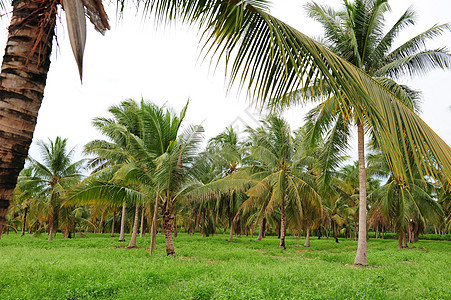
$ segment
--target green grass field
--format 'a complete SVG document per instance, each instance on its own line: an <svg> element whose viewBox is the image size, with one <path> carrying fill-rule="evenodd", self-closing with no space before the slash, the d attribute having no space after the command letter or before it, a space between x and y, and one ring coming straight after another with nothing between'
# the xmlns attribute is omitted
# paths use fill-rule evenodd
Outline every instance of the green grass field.
<svg viewBox="0 0 451 300"><path fill-rule="evenodd" d="M35 236L4 235L0 241L0 299L229 299L441 299L451 299L451 241L419 241L408 249L397 250L397 241L369 239L368 257L369 267L356 267L352 265L357 244L352 240L342 239L338 245L332 240L312 238L310 248L303 248L304 239L288 237L286 251L277 248L278 242L277 237L268 237L261 242L255 242L256 237L237 237L233 243L226 243L227 236L221 235L202 239L199 234L191 237L181 233L175 240L177 258L165 257L164 236L158 234L156 256L149 260L149 236L139 239L137 249L125 249L126 244L117 242L117 237L112 238L108 235L90 234L85 238L63 239L60 233L53 242L47 242L47 235Z"/></svg>

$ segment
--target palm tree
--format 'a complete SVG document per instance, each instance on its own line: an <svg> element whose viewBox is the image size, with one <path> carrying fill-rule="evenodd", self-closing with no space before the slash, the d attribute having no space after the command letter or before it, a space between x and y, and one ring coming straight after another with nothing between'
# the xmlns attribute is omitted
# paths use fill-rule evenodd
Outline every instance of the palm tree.
<svg viewBox="0 0 451 300"><path fill-rule="evenodd" d="M24 190L31 187L40 189L39 193L45 195L45 201L44 205L47 217L49 238L48 240L51 241L59 222L67 238L70 232L74 230L71 209L69 206L63 206L63 198L68 189L72 187L79 182L82 177L81 170L83 160L73 162L74 149L68 151L67 146L67 140L57 137L54 141L50 140L47 144L41 141L38 144L41 150L42 162L29 157L30 164L29 168L30 176L22 176L20 187Z"/></svg>
<svg viewBox="0 0 451 300"><path fill-rule="evenodd" d="M230 83L237 82L247 89L255 101L265 105L272 98L281 99L283 95L303 87L308 87L313 82L324 82L340 97L340 101L351 104L356 108L365 107L384 150L398 173L401 168L399 152L400 148L398 136L407 133L407 141L416 149L415 156L416 163L424 165L427 172L435 176L437 172L429 163L434 159L447 179L451 178L451 156L449 147L416 115L400 102L396 96L386 90L365 73L313 40L269 14L268 2L264 0L194 1L176 1L160 0L145 3L145 7L162 22L178 18L190 23L198 25L201 30L205 29L206 45L219 59L225 55L230 68ZM8 47L0 74L2 102L8 108L3 111L0 120L0 150L4 158L1 163L0 186L0 231L1 233L18 174L23 167L26 155L30 144L48 70L51 45L54 32L54 10L57 2L23 0L15 2L8 45L13 45L15 40L21 40L17 47ZM19 35L45 37L37 42L32 39L15 39ZM28 27L19 25L25 21L20 15L32 16L25 20L32 20ZM41 49L40 56L36 52L30 56L31 49ZM25 83L36 87L29 93ZM400 118L391 118L396 111ZM98 6L94 6L94 14L99 11ZM28 62L20 57L32 57ZM26 55L15 55L20 51ZM73 14L80 17L83 13ZM12 61L18 62L13 67Z"/></svg>
<svg viewBox="0 0 451 300"><path fill-rule="evenodd" d="M307 207L306 202L316 203L319 208L321 201L319 196L312 186L314 180L299 167L299 161L296 161L296 150L293 138L289 127L285 120L278 117L272 116L265 121L263 126L254 130L249 129L251 147L250 148L251 156L257 164L246 167L255 171L252 178L258 182L246 192L249 198L243 205L247 207L251 203L264 201L267 211L273 210L276 204L280 209L280 247L285 249L286 213L286 209L289 208L289 215L299 222L304 213L302 209Z"/></svg>
<svg viewBox="0 0 451 300"><path fill-rule="evenodd" d="M311 17L320 22L325 31L325 44L333 51L373 78L382 86L393 93L411 112L415 111L419 93L405 86L398 84L395 80L405 75L419 75L436 68L447 69L451 68L451 56L446 48L431 50L425 49L425 42L451 28L448 24L435 26L423 33L411 39L394 50L393 45L395 39L403 28L414 23L414 13L410 8L405 12L390 30L384 33L384 13L390 9L387 0L356 0L352 2L344 1L344 9L339 11L312 2L306 6ZM354 123L357 127L359 179L359 224L358 247L355 260L355 264L367 265L366 242L366 219L367 177L365 168L364 139L365 130L375 136L382 145L387 137L377 136L380 134L385 135L377 127L373 120L366 104L360 103L350 103L354 100L347 98L346 102L338 98L342 97L343 91L332 91L329 85L317 80L312 87L299 91L306 97L317 97L323 94L328 97L309 117L317 125L312 126L317 135L321 130L339 126L343 127ZM400 176L405 178L407 174L411 175L411 166L407 165L408 172L399 157L397 163L391 158L390 164ZM287 105L295 99L295 94L291 94L283 105ZM414 162L424 165L427 160L417 157ZM356 100L363 98L358 94ZM395 119L394 115L387 117ZM404 154L408 153L399 151Z"/></svg>
<svg viewBox="0 0 451 300"><path fill-rule="evenodd" d="M126 199L135 204L155 202L154 215L152 222L152 230L151 253L153 248L156 229L157 210L161 206L163 219L163 229L165 234L167 255L175 255L172 234L174 214L174 207L178 199L183 198L184 190L188 187L192 176L190 170L202 131L202 127L189 127L181 134L181 125L186 112L186 105L178 117L169 109L142 101L139 104L131 100L122 102L120 106L111 108L110 111L117 112L112 119L100 118L95 120L97 127L115 143L100 140L91 142L89 147L93 152L102 153L104 158L109 158L111 163L116 163L96 172L74 191L71 198L83 201L122 202ZM135 211L134 235L137 231L138 215ZM100 155L97 160L101 165L104 160Z"/></svg>

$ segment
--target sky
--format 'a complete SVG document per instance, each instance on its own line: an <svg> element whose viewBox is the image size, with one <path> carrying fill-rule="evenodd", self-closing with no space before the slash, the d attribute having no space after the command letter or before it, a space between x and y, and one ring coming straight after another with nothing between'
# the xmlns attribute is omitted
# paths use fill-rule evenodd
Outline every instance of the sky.
<svg viewBox="0 0 451 300"><path fill-rule="evenodd" d="M111 28L104 36L94 31L92 24L88 22L88 36L85 50L83 83L81 84L70 46L63 13L57 27L57 44L54 48L44 96L30 152L33 157L39 157L36 141L60 136L68 139L69 145L80 151L85 143L103 137L91 126L92 118L106 116L108 107L126 99L143 99L171 107L177 112L190 100L186 119L187 123L204 125L206 139L213 137L231 125L241 131L247 125L258 127L259 109L249 103L244 92L233 89L227 94L223 64L216 68L200 56L199 34L194 29L178 23L160 27L131 8L119 20L114 3L107 7ZM420 78L402 80L401 82L423 92L422 118L446 143L451 144L451 71L433 71ZM451 22L451 0L390 0L392 11L387 14L387 24L392 25L411 4L418 14L417 24L405 30L399 38L400 43L436 24ZM304 8L305 0L274 0L270 13L311 37L321 36L321 26L307 17ZM294 130L302 125L304 115L308 108L292 107L284 114ZM0 21L0 54L2 57L7 35L8 18L3 17ZM451 49L451 32L430 43L430 48L446 46ZM342 4L343 0L319 0L318 3L326 3L337 8Z"/></svg>

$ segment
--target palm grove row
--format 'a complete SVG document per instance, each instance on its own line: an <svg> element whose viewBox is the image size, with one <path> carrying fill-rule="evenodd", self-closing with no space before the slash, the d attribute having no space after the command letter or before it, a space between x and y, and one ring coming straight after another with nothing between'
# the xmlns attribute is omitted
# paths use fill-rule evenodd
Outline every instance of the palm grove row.
<svg viewBox="0 0 451 300"><path fill-rule="evenodd" d="M68 238L77 231L110 232L113 237L119 226L120 241L124 241L124 232L133 233L128 247L135 247L138 232L143 236L147 230L152 234L152 252L157 229L165 234L167 255L175 255L172 236L182 229L190 235L200 231L203 237L229 231L229 243L235 234L258 235L257 240L264 238L266 233L277 234L280 239L279 247L285 248L285 234L306 235L305 246L310 246L310 235L313 230L319 237L332 235L338 244L338 236L358 238L359 181L358 163L342 166L348 158L344 153L347 128L343 127L316 136L319 106L308 113L304 127L292 132L288 123L281 117L271 116L263 120L259 128L248 128L241 137L230 127L209 141L204 150L200 151L203 131L201 126L182 125L188 104L178 116L168 108L142 101L128 100L110 108L111 118L96 118L92 124L109 139L93 141L84 146L85 153L94 159L72 161L73 150L67 149L66 140L58 137L53 141L39 143L42 155L39 160L30 157L28 167L23 170L19 178L7 228L37 233L48 231L49 242L59 229ZM413 170L416 179L410 183L399 182L391 171L385 158L372 142L367 160L368 226L378 239L387 231L396 233L399 238L399 249L417 240L420 234L433 230L447 233L450 226L450 193L438 183L424 182L418 170ZM83 171L86 164L93 173L83 180Z"/></svg>
<svg viewBox="0 0 451 300"><path fill-rule="evenodd" d="M126 102L112 110L114 118L96 120L95 125L110 139L106 142L96 141L88 145L85 151L98 157L90 163L96 172L72 189L68 188L79 180L76 164L49 180L51 193L44 193L49 201L39 201L50 213L43 220L51 234L56 231L56 222L62 215L86 217L87 205L71 211L70 204L104 203L98 208L115 210L118 203L143 204L150 214L150 203L154 202L152 220L154 238L159 218L166 237L168 254L174 254L172 238L173 223L200 220L205 232L223 228L221 216L226 214L232 229L253 231L257 223L280 234L280 246L285 247L284 237L287 229L306 230L334 227L336 234L342 226L359 236L355 264L367 264L366 253L367 220L378 230L393 228L398 231L401 248L412 233L417 236L426 219L443 229L444 215L437 200L446 197L451 177L451 148L417 116L419 92L396 82L402 77L423 74L432 69L450 69L451 57L446 48L426 49L426 42L450 30L449 24L434 26L397 47L392 46L401 29L414 24L415 13L409 8L388 31L384 30L384 13L390 10L387 1L365 0L345 1L342 9L338 11L312 3L307 6L310 16L321 23L325 30L324 40L319 43L270 15L267 1L153 1L145 2L145 7L161 21L177 18L198 25L205 32L206 48L219 59L225 55L232 84L238 81L257 102L276 111L310 99L321 103L308 117L310 124L292 136L283 120L276 117L268 119L263 127L251 130L236 150L237 160L225 157L224 167L214 160L230 150L225 140L212 141L204 154L196 154L194 145L199 141L200 127L186 128L184 133L178 133L184 113L179 117L151 104ZM25 162L44 88L54 31L57 1L23 1L14 1L14 10L1 75L2 109L0 151L3 156L0 167L0 235L3 229L18 174ZM352 126L356 125L358 133L358 188L345 180L339 168ZM64 6L72 25L84 22L84 4L91 20L101 33L110 28L100 0L92 5L85 3L76 9ZM23 171L19 185L33 196L32 179L47 169L46 164L30 160L31 169ZM365 133L369 136L377 178L384 181L382 187L366 178L365 159ZM62 151L63 140L59 139L44 147L48 155ZM80 69L84 40L78 40L73 46ZM84 36L83 32L70 32L69 36ZM78 30L84 26L68 26L69 31ZM137 230L138 216L136 212L133 232ZM66 235L74 223L67 222ZM67 198L61 206L62 195ZM205 220L214 220L214 226ZM449 205L446 199L441 205Z"/></svg>

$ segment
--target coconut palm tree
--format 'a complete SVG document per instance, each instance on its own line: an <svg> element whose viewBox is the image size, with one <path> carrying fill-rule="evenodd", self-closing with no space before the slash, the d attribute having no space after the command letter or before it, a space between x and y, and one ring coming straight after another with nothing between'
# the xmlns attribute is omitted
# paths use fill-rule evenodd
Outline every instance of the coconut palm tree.
<svg viewBox="0 0 451 300"><path fill-rule="evenodd" d="M274 206L280 208L280 242L279 246L285 249L286 213L286 208L290 209L290 214L298 223L302 217L306 202L316 203L320 208L321 199L312 186L314 180L299 167L298 161L295 160L296 156L296 149L290 128L285 120L275 116L271 116L264 122L262 127L255 129L248 129L250 142L251 144L250 149L251 157L258 163L247 167L256 171L251 177L258 182L246 192L249 198L243 205L247 206L251 203L264 201L267 210L274 210Z"/></svg>
<svg viewBox="0 0 451 300"><path fill-rule="evenodd" d="M181 134L181 125L186 112L186 105L178 117L169 109L142 101L138 103L128 100L112 110L126 112L121 113L110 119L97 119L98 127L110 138L116 142L114 144L104 141L94 141L90 145L95 145L95 152L104 153L106 157L116 157L115 164L100 170L87 179L84 184L75 189L72 198L82 202L87 201L123 202L125 198L132 203L149 203L155 199L154 217L152 221L152 237L156 231L157 210L161 206L163 221L163 229L165 234L167 255L175 255L172 233L174 214L174 206L179 198L183 198L183 193L192 178L190 171L193 162L193 158L197 151L202 132L202 128L198 126L186 128ZM134 233L137 233L138 215L138 209L135 214ZM153 237L152 239L151 252L155 242ZM118 116L123 119L118 120ZM97 160L101 163L102 159Z"/></svg>
<svg viewBox="0 0 451 300"><path fill-rule="evenodd" d="M81 170L84 160L73 162L74 149L68 151L67 146L67 139L57 138L53 141L51 140L47 143L41 141L37 143L41 150L42 162L29 157L30 166L28 167L32 175L22 177L20 188L25 189L32 187L40 189L39 193L45 196L45 201L44 205L46 213L48 225L49 241L51 241L59 223L67 237L73 229L72 210L70 206L63 206L63 199L68 189L72 187L80 181L82 177Z"/></svg>
<svg viewBox="0 0 451 300"><path fill-rule="evenodd" d="M356 0L352 2L344 1L344 9L337 11L329 7L320 5L314 2L306 5L309 15L322 25L325 33L324 42L330 49L357 67L370 76L382 86L393 93L412 112L416 111L419 93L394 81L405 75L421 75L432 69L449 69L451 65L451 56L446 48L442 48L430 50L425 48L425 43L429 40L440 35L451 28L448 24L434 26L420 35L414 37L397 48L393 49L394 41L402 29L414 23L415 15L412 9L408 9L388 31L384 31L384 14L390 9L387 0ZM337 99L342 97L342 92L336 91L331 91L330 87L322 82L314 82L317 84L298 92L304 96L315 98L325 94L326 99L310 116L316 124L312 129L319 131L333 127L338 122L343 122L343 126L353 124L357 126L359 173L359 236L355 264L366 265L366 207L367 183L365 166L364 143L364 137L365 131L372 134L380 141L385 138L376 136L382 133L372 121L367 107L361 103L353 103ZM404 165L400 160L396 164L391 160L390 167L398 169L397 174L404 172L403 178L410 171L411 165ZM287 105L297 98L292 94L286 100L282 101L283 105ZM408 172L402 171L407 166ZM416 163L423 159L418 157ZM356 100L362 98L358 95Z"/></svg>
<svg viewBox="0 0 451 300"><path fill-rule="evenodd" d="M162 22L178 19L197 25L205 32L207 47L219 59L225 56L230 72L230 82L240 83L258 103L265 104L270 99L281 99L283 95L303 87L308 87L313 82L324 82L333 90L343 103L352 105L356 108L364 107L380 140L380 144L398 174L402 168L398 136L407 136L407 141L415 150L415 162L424 165L428 173L436 176L437 170L429 164L434 159L447 178L451 178L451 156L449 147L416 115L394 95L383 88L373 79L323 46L269 14L268 0L225 1L181 1L155 0L144 4L147 10ZM5 154L0 166L0 196L0 233L3 225L17 177L23 165L30 144L48 70L56 2L38 1L15 1L9 44L13 45L15 40L21 40L18 47L8 47L2 68L1 81L2 102L5 108L0 119L0 152ZM31 94L37 97L29 98L24 85L16 84L16 80L23 83L38 84ZM24 43L34 39L15 39L20 35L45 37L39 41ZM34 53L31 61L26 61L20 57L30 57L30 49L41 49L40 54ZM20 26L24 21L23 15L32 16L30 26ZM16 55L15 51L21 51L28 55ZM400 118L391 118L396 112ZM11 61L18 62L13 67ZM35 75L27 77L31 73Z"/></svg>

